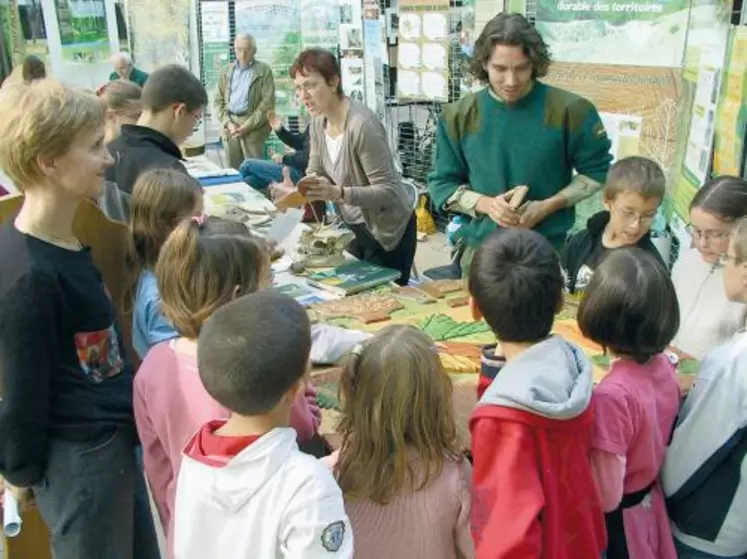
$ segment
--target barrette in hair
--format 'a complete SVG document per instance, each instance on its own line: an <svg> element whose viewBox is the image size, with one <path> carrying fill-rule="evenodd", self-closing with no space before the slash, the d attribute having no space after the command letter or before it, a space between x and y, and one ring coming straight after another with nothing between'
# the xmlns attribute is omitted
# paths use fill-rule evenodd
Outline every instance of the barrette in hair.
<svg viewBox="0 0 747 559"><path fill-rule="evenodd" d="M358 345L354 346L350 353L359 357L360 357L363 351L363 345L361 344L356 344Z"/></svg>
<svg viewBox="0 0 747 559"><path fill-rule="evenodd" d="M202 215L198 215L194 216L191 217L191 220L199 226L203 226L206 217L203 213Z"/></svg>

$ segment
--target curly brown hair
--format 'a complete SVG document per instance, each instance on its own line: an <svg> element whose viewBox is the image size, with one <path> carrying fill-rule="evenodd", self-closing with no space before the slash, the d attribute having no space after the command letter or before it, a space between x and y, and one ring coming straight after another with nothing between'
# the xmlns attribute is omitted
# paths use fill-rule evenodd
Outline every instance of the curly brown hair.
<svg viewBox="0 0 747 559"><path fill-rule="evenodd" d="M500 13L487 23L476 42L472 59L470 63L470 70L477 80L488 83L488 75L485 66L492 55L495 45L517 46L522 47L524 53L532 63L532 75L534 79L543 77L547 75L552 59L549 47L535 27L523 16L523 15L516 13Z"/></svg>

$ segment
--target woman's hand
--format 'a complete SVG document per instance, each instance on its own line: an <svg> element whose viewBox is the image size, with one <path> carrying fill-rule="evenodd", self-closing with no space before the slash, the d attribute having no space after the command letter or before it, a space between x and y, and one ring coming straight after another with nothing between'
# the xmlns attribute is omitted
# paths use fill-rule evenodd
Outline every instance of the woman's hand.
<svg viewBox="0 0 747 559"><path fill-rule="evenodd" d="M296 188L312 202L319 201L337 201L342 199L342 187L334 184L326 177L314 175L310 175L300 180Z"/></svg>

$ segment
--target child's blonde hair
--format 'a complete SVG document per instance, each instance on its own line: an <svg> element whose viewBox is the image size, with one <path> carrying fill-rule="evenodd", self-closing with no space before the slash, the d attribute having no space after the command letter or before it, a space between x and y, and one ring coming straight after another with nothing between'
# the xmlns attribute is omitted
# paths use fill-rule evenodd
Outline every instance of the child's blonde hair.
<svg viewBox="0 0 747 559"><path fill-rule="evenodd" d="M205 320L220 307L237 297L256 291L268 282L270 275L270 260L269 251L265 242L252 234L243 223L215 217L193 217L180 223L170 235L162 248L155 268L163 313L171 322L179 335L191 339L196 339Z"/></svg>
<svg viewBox="0 0 747 559"><path fill-rule="evenodd" d="M64 155L80 132L92 131L104 125L105 113L105 104L93 94L65 86L55 80L45 79L27 83L13 84L0 90L0 166L21 192L44 178L38 162L39 157L55 158Z"/></svg>
<svg viewBox="0 0 747 559"><path fill-rule="evenodd" d="M346 497L354 499L370 499L379 504L387 504L403 487L415 491L424 488L429 481L440 474L446 459L458 459L460 455L454 417L451 380L444 371L430 338L412 326L390 326L380 332L352 355L343 373L340 385L342 416L338 426L342 439L340 454L334 470L339 484ZM411 451L422 461L422 468L416 468L411 462Z"/></svg>

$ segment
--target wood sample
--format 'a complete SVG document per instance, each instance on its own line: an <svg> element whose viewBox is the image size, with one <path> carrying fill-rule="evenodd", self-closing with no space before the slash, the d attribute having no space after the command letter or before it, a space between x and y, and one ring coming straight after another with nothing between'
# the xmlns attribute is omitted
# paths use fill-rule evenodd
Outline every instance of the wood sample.
<svg viewBox="0 0 747 559"><path fill-rule="evenodd" d="M389 294L378 292L373 292L315 304L309 308L309 313L321 320L326 320L338 318L349 318L358 320L366 324L388 320L393 312L404 308L401 302Z"/></svg>
<svg viewBox="0 0 747 559"><path fill-rule="evenodd" d="M450 308L454 308L468 305L469 300L469 296L459 296L457 297L451 298L447 300L447 304Z"/></svg>
<svg viewBox="0 0 747 559"><path fill-rule="evenodd" d="M302 193L295 189L274 202L278 211L283 212L291 208L301 208L310 202Z"/></svg>

